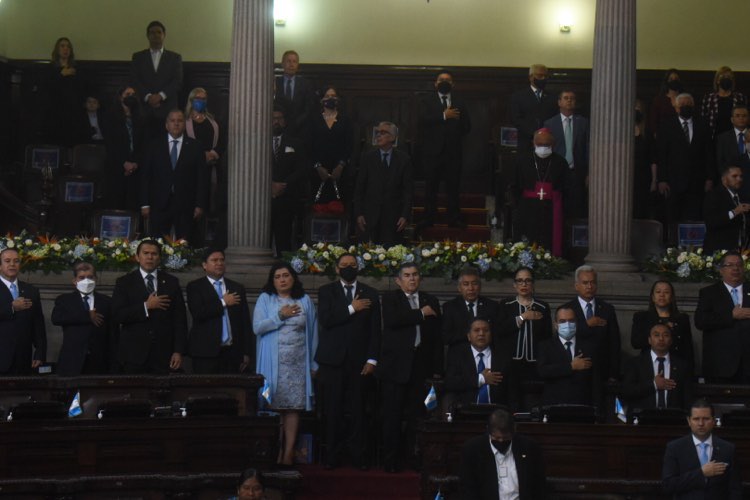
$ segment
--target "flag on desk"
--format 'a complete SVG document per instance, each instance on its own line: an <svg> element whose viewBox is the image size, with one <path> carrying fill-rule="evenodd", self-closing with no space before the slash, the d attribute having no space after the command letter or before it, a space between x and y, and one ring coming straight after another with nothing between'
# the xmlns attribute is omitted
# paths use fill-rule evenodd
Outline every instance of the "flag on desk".
<svg viewBox="0 0 750 500"><path fill-rule="evenodd" d="M435 497L434 496L434 500L445 500L445 498L441 492L441 491L439 488L438 490Z"/></svg>
<svg viewBox="0 0 750 500"><path fill-rule="evenodd" d="M435 390L434 385L431 385L430 391L428 393L424 401L424 404L427 410L434 410L437 406L437 399Z"/></svg>
<svg viewBox="0 0 750 500"><path fill-rule="evenodd" d="M617 398L616 396L615 403L615 412L618 419L625 423L627 422L627 418L623 406L620 401L618 396Z"/></svg>
<svg viewBox="0 0 750 500"><path fill-rule="evenodd" d="M75 395L69 408L68 415L70 418L78 416L82 414L82 410L80 404L80 391L77 391Z"/></svg>
<svg viewBox="0 0 750 500"><path fill-rule="evenodd" d="M263 387L261 389L261 395L268 405L271 405L272 402L271 389L267 379L265 379Z"/></svg>

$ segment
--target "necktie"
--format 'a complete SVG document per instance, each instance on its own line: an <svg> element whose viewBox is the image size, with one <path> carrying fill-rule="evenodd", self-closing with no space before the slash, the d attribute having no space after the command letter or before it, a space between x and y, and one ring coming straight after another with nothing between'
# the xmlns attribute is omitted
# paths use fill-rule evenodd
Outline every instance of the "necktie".
<svg viewBox="0 0 750 500"><path fill-rule="evenodd" d="M741 305L740 304L738 290L737 288L732 288L731 293L732 299L735 306Z"/></svg>
<svg viewBox="0 0 750 500"><path fill-rule="evenodd" d="M348 305L352 303L353 299L353 285L346 285L345 287L346 291L346 295L347 303Z"/></svg>
<svg viewBox="0 0 750 500"><path fill-rule="evenodd" d="M418 347L421 342L421 330L419 325L415 325L416 334L414 343L414 347ZM414 294L408 296L409 301L411 308L415 310L419 308L416 298Z"/></svg>
<svg viewBox="0 0 750 500"><path fill-rule="evenodd" d="M474 308L474 302L469 302L468 305L469 314L473 317L476 316Z"/></svg>
<svg viewBox="0 0 750 500"><path fill-rule="evenodd" d="M389 153L383 153L382 158L382 163L384 168L388 168L389 166L389 160L388 162Z"/></svg>
<svg viewBox="0 0 750 500"><path fill-rule="evenodd" d="M441 95L442 100L442 104L443 110L447 109L448 107L448 99L447 95L443 95L442 97Z"/></svg>
<svg viewBox="0 0 750 500"><path fill-rule="evenodd" d="M587 320L592 318L594 314L593 315L593 310L592 305L590 302L586 304L586 318Z"/></svg>
<svg viewBox="0 0 750 500"><path fill-rule="evenodd" d="M666 390L657 390L657 408L666 408ZM657 371L665 376L665 357L657 357L658 366Z"/></svg>
<svg viewBox="0 0 750 500"><path fill-rule="evenodd" d="M489 404L489 387L486 383L480 387L477 398L477 403L482 404ZM477 365L477 373L480 374L485 370L484 357L484 353L478 353L479 361Z"/></svg>
<svg viewBox="0 0 750 500"><path fill-rule="evenodd" d="M177 146L178 142L177 140L172 140L172 146L170 152L170 158L172 169L174 170L176 166L178 159L178 150Z"/></svg>
<svg viewBox="0 0 750 500"><path fill-rule="evenodd" d="M688 123L687 121L683 121L682 123L683 131L688 142L689 144L690 142L690 135Z"/></svg>
<svg viewBox="0 0 750 500"><path fill-rule="evenodd" d="M228 312L226 308L224 308L223 316L222 321L222 333L221 342L223 345L228 343L231 339L229 331L229 323ZM217 280L218 281L214 281L214 286L217 293L220 299L223 299L222 286L221 281Z"/></svg>
<svg viewBox="0 0 750 500"><path fill-rule="evenodd" d="M698 445L700 449L699 457L701 466L702 466L709 462L708 449L708 444L704 442Z"/></svg>
<svg viewBox="0 0 750 500"><path fill-rule="evenodd" d="M20 296L19 295L17 286L15 283L11 283L10 286L10 291L14 301L16 299Z"/></svg>
<svg viewBox="0 0 750 500"><path fill-rule="evenodd" d="M745 153L744 132L740 132L739 134L738 132L738 151L740 155L746 154Z"/></svg>
<svg viewBox="0 0 750 500"><path fill-rule="evenodd" d="M572 121L572 117L567 117L565 121L565 127L564 132L566 153L565 154L565 158L568 164L569 165L573 165L574 160L573 155L573 140Z"/></svg>
<svg viewBox="0 0 750 500"><path fill-rule="evenodd" d="M541 102L542 98L542 91L540 90L536 90L535 93L538 100L539 101Z"/></svg>
<svg viewBox="0 0 750 500"><path fill-rule="evenodd" d="M149 294L153 294L155 292L154 281L154 276L151 274L147 274L146 279L146 288Z"/></svg>
<svg viewBox="0 0 750 500"><path fill-rule="evenodd" d="M131 117L127 117L125 122L127 131L128 133L128 140L129 148L128 150L131 154L134 150L133 133L133 125Z"/></svg>
<svg viewBox="0 0 750 500"><path fill-rule="evenodd" d="M83 301L85 309L88 311L91 309L89 299L89 295L84 295L83 297Z"/></svg>
<svg viewBox="0 0 750 500"><path fill-rule="evenodd" d="M570 360L572 361L574 357L574 352L572 348L572 342L570 341L566 341L565 344L565 350L569 352Z"/></svg>
<svg viewBox="0 0 750 500"><path fill-rule="evenodd" d="M292 83L292 79L290 78L285 80L285 96L288 100L292 100L293 98Z"/></svg>
<svg viewBox="0 0 750 500"><path fill-rule="evenodd" d="M275 157L277 157L280 146L280 144L281 136L274 136L273 139L273 153Z"/></svg>

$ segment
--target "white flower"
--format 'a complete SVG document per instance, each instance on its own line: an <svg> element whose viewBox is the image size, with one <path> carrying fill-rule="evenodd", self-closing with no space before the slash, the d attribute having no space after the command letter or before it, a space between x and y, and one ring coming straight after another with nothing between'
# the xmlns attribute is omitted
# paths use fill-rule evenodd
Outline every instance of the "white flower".
<svg viewBox="0 0 750 500"><path fill-rule="evenodd" d="M109 248L113 248L116 244L117 243L113 240L111 240L107 242L107 247Z"/></svg>
<svg viewBox="0 0 750 500"><path fill-rule="evenodd" d="M301 251L305 251L305 253L308 249L308 247L306 243L303 243L303 244L300 248Z"/></svg>
<svg viewBox="0 0 750 500"><path fill-rule="evenodd" d="M429 257L431 253L430 249L424 248L423 248L421 252L422 257Z"/></svg>
<svg viewBox="0 0 750 500"><path fill-rule="evenodd" d="M15 242L12 240L7 240L7 248L14 248L15 246Z"/></svg>
<svg viewBox="0 0 750 500"><path fill-rule="evenodd" d="M467 262L467 257L466 255L462 255L461 258L461 262Z"/></svg>
<svg viewBox="0 0 750 500"><path fill-rule="evenodd" d="M679 254L677 258L677 263L681 264L685 262L686 261L688 257L686 252L683 252Z"/></svg>
<svg viewBox="0 0 750 500"><path fill-rule="evenodd" d="M24 243L26 246L30 246L33 245L33 241L30 239L26 239Z"/></svg>
<svg viewBox="0 0 750 500"><path fill-rule="evenodd" d="M349 253L355 253L356 249L357 248L353 245L351 245L348 250Z"/></svg>
<svg viewBox="0 0 750 500"><path fill-rule="evenodd" d="M435 250L436 249L440 248L440 243L436 242L434 245Z"/></svg>
<svg viewBox="0 0 750 500"><path fill-rule="evenodd" d="M689 276L691 271L690 266L688 262L683 262L678 268L676 272L677 275L682 278L685 278Z"/></svg>
<svg viewBox="0 0 750 500"><path fill-rule="evenodd" d="M369 261L372 260L372 255L368 252L367 252L362 255L364 256L362 256L365 261Z"/></svg>
<svg viewBox="0 0 750 500"><path fill-rule="evenodd" d="M440 257L438 255L436 258L435 256L434 262L436 262L436 263L440 261Z"/></svg>
<svg viewBox="0 0 750 500"><path fill-rule="evenodd" d="M456 245L457 248L462 246L462 243L460 241L456 241L455 245Z"/></svg>
<svg viewBox="0 0 750 500"><path fill-rule="evenodd" d="M392 267L396 267L398 264L399 263L395 260L391 260L390 263Z"/></svg>
<svg viewBox="0 0 750 500"><path fill-rule="evenodd" d="M330 253L328 251L324 251L322 255L324 257L322 258L328 259L330 257Z"/></svg>
<svg viewBox="0 0 750 500"><path fill-rule="evenodd" d="M544 259L546 260L550 260L551 258L551 256L549 252L546 252L544 255Z"/></svg>
<svg viewBox="0 0 750 500"><path fill-rule="evenodd" d="M325 245L324 244L323 242L319 242L314 246L318 249L323 249Z"/></svg>
<svg viewBox="0 0 750 500"><path fill-rule="evenodd" d="M116 255L120 255L122 253L121 250L122 249L117 248L114 253Z"/></svg>
<svg viewBox="0 0 750 500"><path fill-rule="evenodd" d="M378 260L382 261L385 260L386 257L385 254L382 253L378 255Z"/></svg>
<svg viewBox="0 0 750 500"><path fill-rule="evenodd" d="M438 250L436 249L438 248L434 248L430 250L430 255L436 255Z"/></svg>
<svg viewBox="0 0 750 500"><path fill-rule="evenodd" d="M163 249L166 254L170 256L174 254L175 252L175 250L170 246L165 246Z"/></svg>
<svg viewBox="0 0 750 500"><path fill-rule="evenodd" d="M55 251L59 252L60 251L62 247L57 243L56 243L52 245L52 249Z"/></svg>

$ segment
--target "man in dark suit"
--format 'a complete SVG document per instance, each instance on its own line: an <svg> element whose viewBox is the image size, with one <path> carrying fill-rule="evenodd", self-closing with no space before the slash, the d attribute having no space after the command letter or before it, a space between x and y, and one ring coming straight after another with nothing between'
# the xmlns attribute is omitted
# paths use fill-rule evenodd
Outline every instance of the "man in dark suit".
<svg viewBox="0 0 750 500"><path fill-rule="evenodd" d="M140 268L117 279L113 293L112 306L116 323L121 326L118 345L118 357L125 374L141 374L145 373L162 374L181 369L182 363L182 355L186 352L187 322L185 305L178 279L157 268L161 261L161 246L156 240L141 240L135 255Z"/></svg>
<svg viewBox="0 0 750 500"><path fill-rule="evenodd" d="M0 375L27 375L45 362L47 342L44 318L38 289L28 283L17 280L21 269L20 253L14 248L5 247L0 253Z"/></svg>
<svg viewBox="0 0 750 500"><path fill-rule="evenodd" d="M197 374L224 373L228 374L244 372L248 366L253 366L251 357L254 350L254 339L245 289L242 284L226 278L225 254L222 250L208 249L204 254L202 266L207 276L189 282L186 288L188 306L193 320L188 339L188 352L192 359L193 372Z"/></svg>
<svg viewBox="0 0 750 500"><path fill-rule="evenodd" d="M529 85L513 93L510 100L510 109L512 125L518 129L518 150L530 150L532 146L532 140L535 131L543 127L544 121L556 114L558 109L553 95L545 92L546 85L548 80L548 72L547 67L541 64L535 64L530 67L528 77Z"/></svg>
<svg viewBox="0 0 750 500"><path fill-rule="evenodd" d="M326 421L325 434L326 449L325 466L330 469L338 465L344 445L348 447L351 462L355 467L366 468L368 464L366 431L368 427L366 415L367 401L371 399L374 382L372 377L379 358L381 323L380 303L378 292L373 288L357 280L358 262L354 255L346 253L339 256L336 267L337 281L323 286L318 291L319 344L314 358L319 364L318 379L321 385L323 409ZM349 424L347 429L344 414L349 414Z"/></svg>
<svg viewBox="0 0 750 500"><path fill-rule="evenodd" d="M276 256L281 257L283 252L292 250L293 244L293 225L301 206L301 201L305 191L305 181L308 177L309 171L306 167L304 151L300 140L287 132L286 110L278 105L273 108L272 125L273 140L272 149L273 153L272 178L271 228L276 250Z"/></svg>
<svg viewBox="0 0 750 500"><path fill-rule="evenodd" d="M435 297L419 290L420 280L419 268L416 264L407 262L401 265L396 279L397 289L384 293L382 297L382 310L383 326L381 352L376 369L376 376L380 379L383 397L383 461L386 472L396 472L401 442L401 421L403 416L407 423L404 435L408 441L409 456L413 454L417 419L424 414L425 380L429 376L438 377L443 373L443 355L440 331L439 300Z"/></svg>
<svg viewBox="0 0 750 500"><path fill-rule="evenodd" d="M145 112L150 124L151 131L149 135L153 138L157 137L162 123L170 111L178 107L178 94L182 88L183 78L182 58L180 54L164 49L164 39L166 35L166 29L160 21L153 21L148 25L146 34L149 42L149 48L133 54L130 69L130 81L145 104Z"/></svg>
<svg viewBox="0 0 750 500"><path fill-rule="evenodd" d="M193 227L193 221L201 217L207 205L208 193L208 171L203 150L199 143L185 134L185 116L181 110L173 110L167 116L166 125L167 135L153 141L146 154L141 174L141 215L150 221L149 234L158 237L170 234L173 227L177 238L190 239Z"/></svg>
<svg viewBox="0 0 750 500"><path fill-rule="evenodd" d="M502 500L506 498L517 498L521 500L544 500L548 496L546 482L545 468L540 447L532 440L515 432L515 426L512 414L505 409L498 409L491 414L488 421L487 433L470 439L463 446L461 456L460 481L461 499L466 500Z"/></svg>
<svg viewBox="0 0 750 500"><path fill-rule="evenodd" d="M565 304L557 308L553 325L556 335L540 343L537 365L540 377L544 383L542 405L571 404L600 405L601 386L597 372L601 363L595 356L595 348L590 341L579 336L575 311L570 304Z"/></svg>
<svg viewBox="0 0 750 500"><path fill-rule="evenodd" d="M355 188L354 207L358 229L361 234L360 241L368 241L388 246L396 244L400 239L411 212L412 188L412 166L410 156L406 153L394 148L398 135L398 128L392 122L380 122L375 129L377 148L362 154Z"/></svg>
<svg viewBox="0 0 750 500"><path fill-rule="evenodd" d="M576 107L576 94L571 90L563 90L559 95L558 101L559 113L548 119L544 123L544 127L550 130L555 139L553 151L565 159L568 165L568 169L565 182L563 207L567 217L584 218L588 217L587 196L589 153L589 125L587 119L575 113Z"/></svg>
<svg viewBox="0 0 750 500"><path fill-rule="evenodd" d="M499 344L498 329L499 306L495 301L480 295L482 283L479 270L470 266L461 269L458 279L458 290L460 295L448 301L443 304L442 331L443 344L450 347L461 344L467 344L467 338L466 333L469 325L474 318L484 318L489 321L493 336L495 345Z"/></svg>
<svg viewBox="0 0 750 500"><path fill-rule="evenodd" d="M643 352L629 361L625 369L622 386L622 395L628 404L629 412L638 409L669 408L677 408L686 409L692 401L692 373L685 360L676 355L669 354L672 343L672 333L670 328L663 324L656 324L651 329L648 341L651 348L648 352Z"/></svg>
<svg viewBox="0 0 750 500"><path fill-rule="evenodd" d="M75 291L57 296L50 320L55 325L61 326L63 330L63 341L57 364L57 373L61 376L77 376L83 374L105 374L110 372L114 362L116 335L110 297L94 291L97 277L95 267L89 262L77 262L73 269Z"/></svg>
<svg viewBox="0 0 750 500"><path fill-rule="evenodd" d="M450 72L440 72L434 85L437 92L429 94L420 99L418 121L421 146L420 150L423 170L426 182L425 193L425 215L419 226L428 227L433 224L437 208L437 197L442 179L445 183L448 223L452 227L467 227L460 214L459 198L462 164L463 138L470 132L471 124L467 106L453 91L453 78Z"/></svg>
<svg viewBox="0 0 750 500"><path fill-rule="evenodd" d="M687 421L691 431L690 435L672 441L667 444L663 462L662 481L665 493L669 494L676 500L739 500L743 498L741 472L735 457L735 445L712 434L715 423L713 406L704 399L693 402Z"/></svg>
<svg viewBox="0 0 750 500"><path fill-rule="evenodd" d="M446 392L443 403L444 408L450 408L454 405L483 404L499 404L516 408L518 401L517 380L512 372L510 354L493 347L493 336L490 326L490 321L481 317L471 319L466 334L468 343L455 345L448 350L445 386Z"/></svg>
<svg viewBox="0 0 750 500"><path fill-rule="evenodd" d="M575 289L578 296L567 304L575 311L577 322L577 336L592 343L595 350L595 359L602 368L599 372L599 376L604 380L608 379L612 381L620 378L621 345L619 324L614 306L613 306L596 296L598 287L596 271L590 266L584 265L575 270Z"/></svg>
<svg viewBox="0 0 750 500"><path fill-rule="evenodd" d="M283 74L277 77L275 82L276 90L276 100L282 104L287 112L286 120L289 133L302 140L308 141L310 135L309 126L309 121L314 111L316 101L312 85L308 80L298 74L299 66L299 54L293 50L288 50L283 53L281 63Z"/></svg>
<svg viewBox="0 0 750 500"><path fill-rule="evenodd" d="M704 201L704 218L706 226L706 232L703 247L704 251L708 256L718 250L735 250L744 248L747 244L748 213L750 212L750 204L741 202L740 192L743 184L743 177L741 167L729 165L722 167L721 184L708 193Z"/></svg>
<svg viewBox="0 0 750 500"><path fill-rule="evenodd" d="M682 220L702 220L701 205L695 201L702 199L703 195L712 188L715 175L713 147L709 131L705 124L695 118L693 97L689 94L681 94L676 97L674 106L678 115L666 120L657 134L657 176L659 193L666 198L666 212L665 217L667 241L676 243L676 224Z"/></svg>
<svg viewBox="0 0 750 500"><path fill-rule="evenodd" d="M748 121L750 117L748 113L748 106L741 104L734 107L732 111L731 120L733 127L729 130L724 131L716 136L716 165L720 171L727 166L738 166L742 169L743 177L750 177L750 160L745 142L745 137L748 130ZM743 199L750 199L750 186L743 186L740 190L740 197Z"/></svg>
<svg viewBox="0 0 750 500"><path fill-rule="evenodd" d="M721 281L701 289L695 315L695 326L703 331L703 375L712 383L750 383L750 315L750 283L744 280L744 261L739 253L733 251L725 254L719 262L719 270Z"/></svg>

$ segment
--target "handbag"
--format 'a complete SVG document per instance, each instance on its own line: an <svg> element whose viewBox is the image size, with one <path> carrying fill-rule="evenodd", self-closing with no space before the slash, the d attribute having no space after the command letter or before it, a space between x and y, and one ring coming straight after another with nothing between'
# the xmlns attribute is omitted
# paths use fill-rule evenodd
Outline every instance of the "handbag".
<svg viewBox="0 0 750 500"><path fill-rule="evenodd" d="M330 179L321 182L312 205L312 212L315 214L343 215L345 211L345 208L341 198L340 192L336 181ZM326 203L321 203L320 200L325 184L330 180L333 184L334 191L336 195L336 199Z"/></svg>

